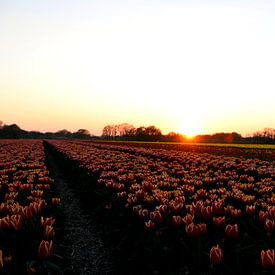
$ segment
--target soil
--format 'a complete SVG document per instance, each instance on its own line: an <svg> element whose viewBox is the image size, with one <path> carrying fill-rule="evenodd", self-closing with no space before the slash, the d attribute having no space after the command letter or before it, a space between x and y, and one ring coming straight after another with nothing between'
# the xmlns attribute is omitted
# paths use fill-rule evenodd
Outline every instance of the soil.
<svg viewBox="0 0 275 275"><path fill-rule="evenodd" d="M59 228L56 228L58 236L56 243L56 248L62 256L61 268L65 274L116 274L112 261L113 261L108 248L105 244L103 239L100 233L100 229L94 224L89 215L82 210L79 198L74 189L70 187L70 181L55 159L50 152L46 150L47 161L47 165L55 184L55 194L61 198L60 215L57 220L59 221Z"/></svg>

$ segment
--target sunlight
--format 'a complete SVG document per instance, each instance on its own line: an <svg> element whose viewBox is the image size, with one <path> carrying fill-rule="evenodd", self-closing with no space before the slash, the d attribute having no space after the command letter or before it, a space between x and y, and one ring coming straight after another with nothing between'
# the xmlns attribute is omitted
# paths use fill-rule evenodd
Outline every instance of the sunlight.
<svg viewBox="0 0 275 275"><path fill-rule="evenodd" d="M184 135L189 139L191 139L197 135L198 135L202 133L202 130L200 126L196 123L188 122L190 123L185 123L181 128L180 130L179 128L179 132Z"/></svg>

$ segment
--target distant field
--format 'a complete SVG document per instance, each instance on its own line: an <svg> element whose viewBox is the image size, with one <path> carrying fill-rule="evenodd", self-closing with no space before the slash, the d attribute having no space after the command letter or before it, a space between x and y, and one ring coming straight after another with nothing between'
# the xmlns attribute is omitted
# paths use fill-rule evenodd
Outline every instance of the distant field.
<svg viewBox="0 0 275 275"><path fill-rule="evenodd" d="M258 149L275 150L275 144L237 144L217 143L193 143L169 142L159 142L139 141L128 141L102 140L97 141L100 142L105 142L116 143L135 144L147 144L166 145L186 145L204 146L223 147L232 147L236 148L253 149Z"/></svg>
<svg viewBox="0 0 275 275"><path fill-rule="evenodd" d="M106 141L102 140L98 142L101 143L110 144L122 146L139 147L155 149L173 150L180 151L185 151L201 153L208 153L218 155L237 157L252 158L257 158L262 160L275 161L275 145L263 144L240 144L208 143L184 143L162 142L133 141Z"/></svg>

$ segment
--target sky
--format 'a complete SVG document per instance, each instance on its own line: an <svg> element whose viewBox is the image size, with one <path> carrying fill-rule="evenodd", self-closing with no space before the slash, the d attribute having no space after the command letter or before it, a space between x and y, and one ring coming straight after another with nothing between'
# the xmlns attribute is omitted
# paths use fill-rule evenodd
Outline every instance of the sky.
<svg viewBox="0 0 275 275"><path fill-rule="evenodd" d="M190 135L234 131L246 135L267 127L275 127L275 1L271 0L216 0L180 0L135 0L131 1L117 0L81 0L77 1L65 0L24 0L0 0L0 119L6 124L16 123L25 130L54 131L65 129L72 131L82 128L88 129L92 134L100 135L104 126L111 124L129 123L136 127L154 125L161 129L164 134L173 131Z"/></svg>

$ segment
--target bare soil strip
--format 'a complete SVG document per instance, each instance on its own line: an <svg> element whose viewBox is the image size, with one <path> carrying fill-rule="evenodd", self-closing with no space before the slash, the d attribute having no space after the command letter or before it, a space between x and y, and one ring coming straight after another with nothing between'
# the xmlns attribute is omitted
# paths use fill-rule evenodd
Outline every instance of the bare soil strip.
<svg viewBox="0 0 275 275"><path fill-rule="evenodd" d="M63 253L64 259L63 268L64 274L115 274L110 255L103 241L99 231L92 222L89 216L82 211L81 204L77 195L70 186L68 180L50 153L46 150L47 156L47 165L55 182L56 194L61 197L61 204L62 224L60 229L63 236L61 236L62 241L57 239L57 245ZM63 244L58 244L59 242Z"/></svg>

